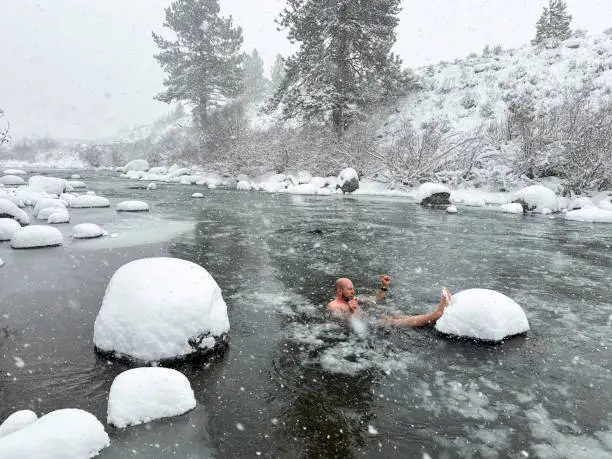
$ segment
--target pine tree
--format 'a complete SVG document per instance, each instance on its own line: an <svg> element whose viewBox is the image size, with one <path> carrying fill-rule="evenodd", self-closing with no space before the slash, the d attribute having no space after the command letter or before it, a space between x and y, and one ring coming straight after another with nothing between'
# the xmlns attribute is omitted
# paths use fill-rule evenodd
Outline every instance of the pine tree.
<svg viewBox="0 0 612 459"><path fill-rule="evenodd" d="M275 61L273 65L270 70L270 78L271 82L272 90L275 91L279 88L285 76L285 72L286 60L281 54L277 54Z"/></svg>
<svg viewBox="0 0 612 459"><path fill-rule="evenodd" d="M230 98L237 96L241 91L242 73L241 67L243 56L239 49L243 41L241 28L233 26L231 17L225 19L219 15L220 10L218 0L175 0L165 11L165 19L164 26L175 33L177 39L172 42L153 32L153 38L161 53L154 56L168 76L164 81L165 90L156 96L158 100L168 103L175 101L186 101L193 105L192 113L195 121L203 131L206 126L209 112Z"/></svg>
<svg viewBox="0 0 612 459"><path fill-rule="evenodd" d="M546 40L551 39L565 40L571 37L571 31L570 24L573 17L567 13L567 4L562 0L549 0L549 6L543 8L543 11L536 24L536 36L532 41L533 45L542 43Z"/></svg>
<svg viewBox="0 0 612 459"><path fill-rule="evenodd" d="M322 120L331 122L339 136L355 118L362 117L368 108L401 91L407 79L401 69L401 60L389 53L396 39L395 28L399 22L400 0L287 0L287 5L278 20L279 25L288 30L288 37L291 42L300 44L299 52L287 59L284 78L272 101L272 107L282 106L284 118L299 118L305 120Z"/></svg>
<svg viewBox="0 0 612 459"><path fill-rule="evenodd" d="M243 67L243 89L246 99L252 102L260 100L266 96L266 92L270 82L265 78L263 73L264 63L257 50L253 49L252 53L245 55Z"/></svg>
<svg viewBox="0 0 612 459"><path fill-rule="evenodd" d="M9 128L10 126L7 122L4 126L0 123L0 146L10 140L9 135ZM4 116L4 110L0 108L0 121Z"/></svg>

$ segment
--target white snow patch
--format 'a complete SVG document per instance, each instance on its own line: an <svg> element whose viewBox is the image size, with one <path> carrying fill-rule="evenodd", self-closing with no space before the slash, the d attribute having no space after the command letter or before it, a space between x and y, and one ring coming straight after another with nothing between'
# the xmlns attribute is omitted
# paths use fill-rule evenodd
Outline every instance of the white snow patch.
<svg viewBox="0 0 612 459"><path fill-rule="evenodd" d="M29 410L20 410L10 415L0 426L0 438L10 434L19 430L31 424L37 420L38 416L33 411Z"/></svg>
<svg viewBox="0 0 612 459"><path fill-rule="evenodd" d="M101 450L110 445L110 440L103 426L91 413L78 409L62 409L49 413L21 429L0 439L0 458L5 459L84 459L96 456Z"/></svg>
<svg viewBox="0 0 612 459"><path fill-rule="evenodd" d="M440 319L436 323L436 329L445 334L491 341L500 341L506 337L526 332L529 328L527 317L521 307L513 300L499 292L487 289L476 288L461 291L453 295L451 302Z"/></svg>
<svg viewBox="0 0 612 459"><path fill-rule="evenodd" d="M41 225L30 225L32 226L23 227L14 233L10 243L12 248L17 249L35 248L50 247L62 245L63 241L62 233L57 229L53 227Z"/></svg>
<svg viewBox="0 0 612 459"><path fill-rule="evenodd" d="M507 204L502 204L500 207L501 212L505 213L516 214L523 214L524 212L522 205L518 203L505 203Z"/></svg>
<svg viewBox="0 0 612 459"><path fill-rule="evenodd" d="M446 211L451 214L456 214L458 212L457 208L453 205L451 205L447 207Z"/></svg>
<svg viewBox="0 0 612 459"><path fill-rule="evenodd" d="M128 370L118 375L113 382L111 387L108 401L107 422L119 428L145 423L161 418L174 416L182 414L196 407L196 402L193 391L187 378L181 373L172 369L157 367L143 367Z"/></svg>
<svg viewBox="0 0 612 459"><path fill-rule="evenodd" d="M607 223L612 223L612 210L605 210L600 208L594 207L590 207L586 208L583 208L579 210L568 211L565 215L565 219L569 220L586 222Z"/></svg>
<svg viewBox="0 0 612 459"><path fill-rule="evenodd" d="M171 258L151 258L133 261L121 267L112 277L106 290L102 305L94 326L94 344L103 351L119 353L146 361L154 361L185 356L201 350L213 348L215 344L215 337L220 337L228 332L230 328L226 305L222 297L220 288L210 274L202 267L192 262Z"/></svg>
<svg viewBox="0 0 612 459"><path fill-rule="evenodd" d="M116 210L119 212L142 212L149 211L149 205L143 201L133 200L126 201L122 201L116 205Z"/></svg>
<svg viewBox="0 0 612 459"><path fill-rule="evenodd" d="M92 223L81 223L73 227L72 237L76 239L89 239L101 237L107 235L107 232L100 227L96 224Z"/></svg>
<svg viewBox="0 0 612 459"><path fill-rule="evenodd" d="M5 241L9 241L13 237L14 233L20 229L21 225L16 221L10 218L0 218L0 242Z"/></svg>
<svg viewBox="0 0 612 459"><path fill-rule="evenodd" d="M193 193L191 197L194 198L202 198L205 196L202 193L196 192L197 193Z"/></svg>

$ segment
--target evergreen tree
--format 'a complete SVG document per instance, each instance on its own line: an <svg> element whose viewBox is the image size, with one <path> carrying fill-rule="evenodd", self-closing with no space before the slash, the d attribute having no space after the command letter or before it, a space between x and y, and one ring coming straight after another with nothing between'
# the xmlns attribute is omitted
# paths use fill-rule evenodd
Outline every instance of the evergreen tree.
<svg viewBox="0 0 612 459"><path fill-rule="evenodd" d="M364 115L367 108L403 90L406 83L406 76L401 70L401 61L389 52L396 40L395 29L399 21L400 0L287 0L287 5L278 20L279 25L288 30L288 37L291 42L300 44L299 52L287 59L284 78L272 101L272 108L282 106L284 118L299 118L305 120L321 120L330 121L340 136L351 121Z"/></svg>
<svg viewBox="0 0 612 459"><path fill-rule="evenodd" d="M9 124L2 125L0 121L0 146L5 143L9 141ZM4 117L4 113L3 109L0 108L0 120Z"/></svg>
<svg viewBox="0 0 612 459"><path fill-rule="evenodd" d="M272 90L275 91L279 88L285 76L286 59L279 53L276 57L273 65L270 70L270 78L271 82Z"/></svg>
<svg viewBox="0 0 612 459"><path fill-rule="evenodd" d="M245 97L251 102L263 99L269 85L269 81L264 76L263 72L264 64L256 49L253 49L252 53L245 55L243 67L243 89Z"/></svg>
<svg viewBox="0 0 612 459"><path fill-rule="evenodd" d="M562 0L549 0L549 6L543 8L543 11L536 24L536 36L532 41L533 44L539 44L549 39L567 40L571 35L571 31L570 24L573 17L567 13L567 4Z"/></svg>
<svg viewBox="0 0 612 459"><path fill-rule="evenodd" d="M243 56L240 50L243 38L241 28L233 26L231 17L225 19L219 15L220 10L218 0L175 0L165 11L165 19L164 26L175 32L176 40L171 41L153 32L153 38L161 53L154 56L168 76L164 81L165 90L156 96L158 100L168 103L175 101L185 101L192 104L194 120L202 130L206 127L209 111L225 101L238 95L241 89L242 75L241 67Z"/></svg>

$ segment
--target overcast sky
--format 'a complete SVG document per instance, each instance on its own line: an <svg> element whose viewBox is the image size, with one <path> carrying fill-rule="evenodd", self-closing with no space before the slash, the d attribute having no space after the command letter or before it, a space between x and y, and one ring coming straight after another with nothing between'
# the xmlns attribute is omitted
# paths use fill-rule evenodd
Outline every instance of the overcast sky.
<svg viewBox="0 0 612 459"><path fill-rule="evenodd" d="M169 110L168 106L151 99L161 89L162 73L152 55L156 51L151 38L151 30L161 31L165 8L171 0L0 0L0 105L10 123L14 138L31 134L70 138L97 138L110 135L127 126L149 123ZM547 0L404 0L395 51L403 58L405 65L414 67L465 56L471 52L480 52L486 44L501 44L505 47L517 47L529 41L534 35L534 24ZM234 16L235 23L243 27L245 51L256 47L264 59L266 68L271 67L276 53L289 54L292 50L283 32L277 32L274 22L285 0L221 0L222 14ZM610 0L567 0L568 10L574 17L572 26L598 33L612 25L612 10Z"/></svg>

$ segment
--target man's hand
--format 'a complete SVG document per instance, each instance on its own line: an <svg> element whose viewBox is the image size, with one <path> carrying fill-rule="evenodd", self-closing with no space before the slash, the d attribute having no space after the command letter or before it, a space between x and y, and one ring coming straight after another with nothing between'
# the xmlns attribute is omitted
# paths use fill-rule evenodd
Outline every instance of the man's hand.
<svg viewBox="0 0 612 459"><path fill-rule="evenodd" d="M391 280L391 276L387 275L383 275L381 278L381 283L383 288L387 289L389 287Z"/></svg>
<svg viewBox="0 0 612 459"><path fill-rule="evenodd" d="M359 307L358 303L358 299L359 298L355 297L354 298L348 301L349 309L350 312L352 313L356 311Z"/></svg>

